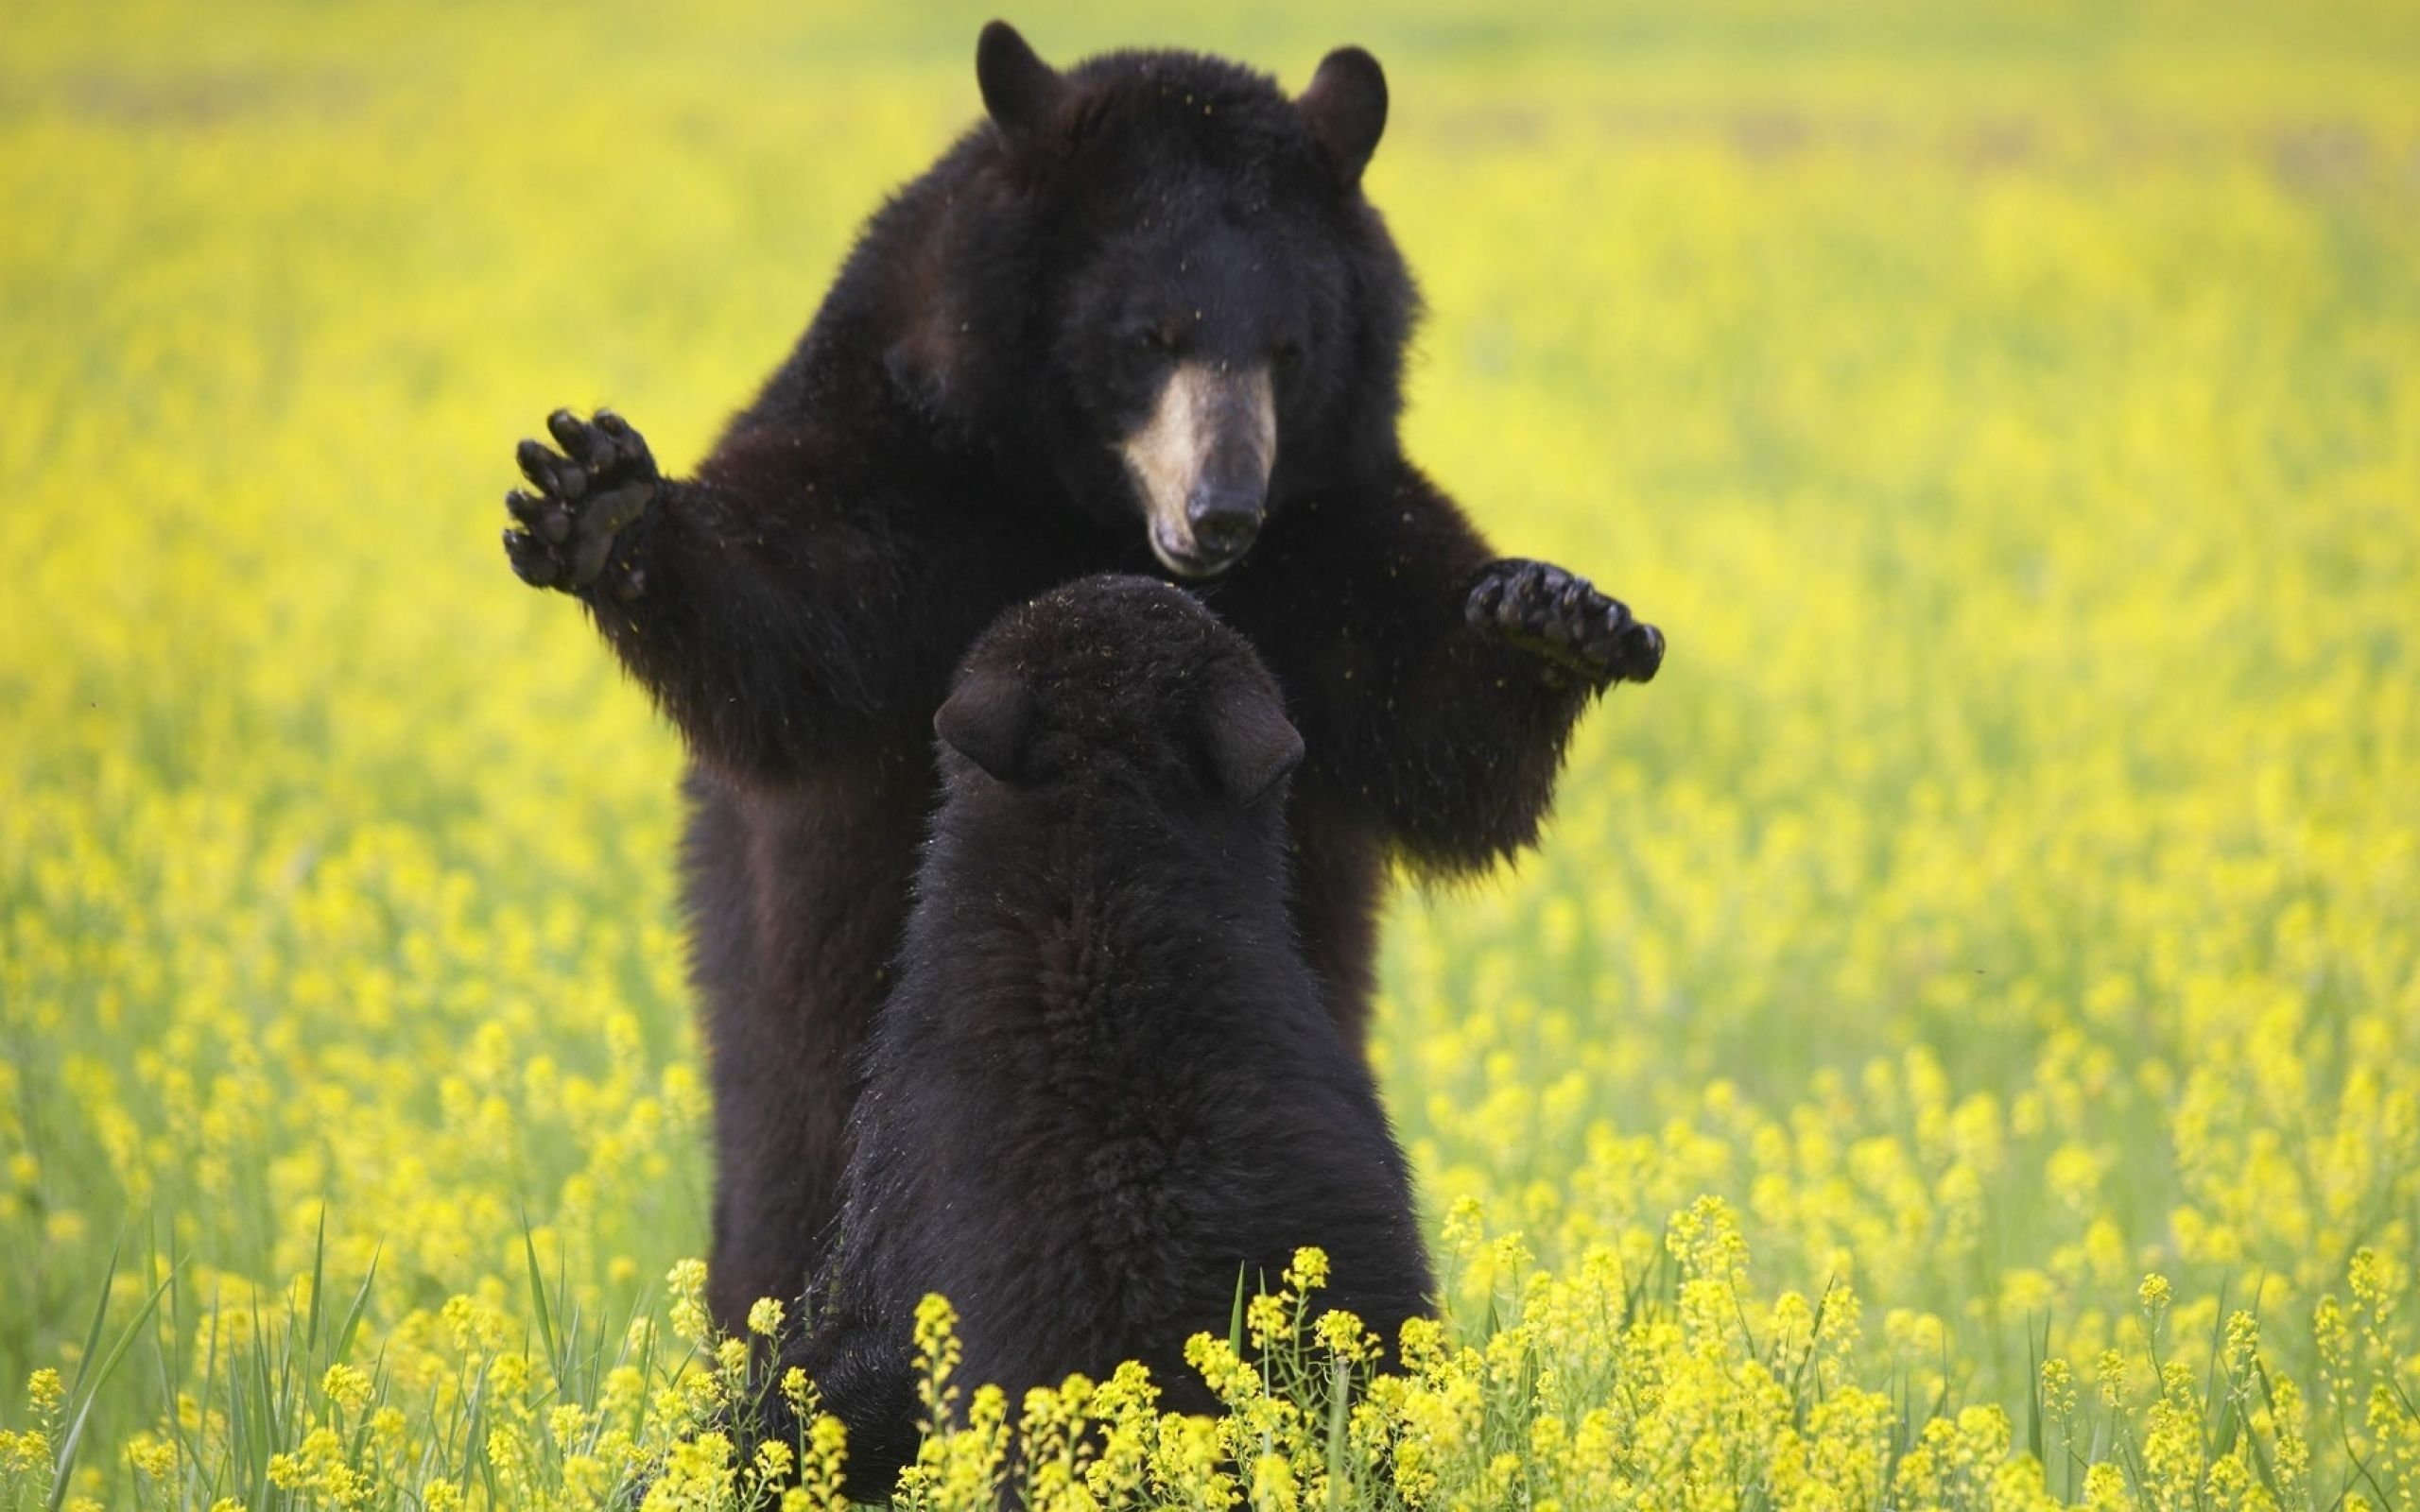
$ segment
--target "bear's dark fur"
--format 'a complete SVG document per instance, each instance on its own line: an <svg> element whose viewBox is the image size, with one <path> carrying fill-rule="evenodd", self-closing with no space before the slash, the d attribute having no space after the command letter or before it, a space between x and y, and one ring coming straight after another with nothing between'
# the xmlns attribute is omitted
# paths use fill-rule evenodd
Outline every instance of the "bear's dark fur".
<svg viewBox="0 0 2420 1512"><path fill-rule="evenodd" d="M1225 1333L1239 1274L1273 1283L1299 1246L1324 1247L1336 1284L1319 1303L1351 1310L1391 1344L1405 1319L1428 1311L1430 1281L1407 1173L1358 1052L1347 1045L1294 941L1287 899L1284 782L1304 749L1275 685L1244 641L1180 590L1139 576L1090 577L1009 612L980 639L934 724L943 742L943 793L907 926L899 983L873 1026L821 1328L792 1351L849 1431L852 1494L880 1501L915 1448L918 1407L908 1349L918 1299L939 1291L958 1309L963 1383L999 1383L1011 1401L1079 1370L1099 1381L1128 1358L1150 1366L1166 1409L1209 1413L1218 1406L1181 1351L1193 1332Z"/></svg>
<svg viewBox="0 0 2420 1512"><path fill-rule="evenodd" d="M686 885L715 1103L717 1172L709 1302L733 1330L757 1296L796 1297L831 1214L844 1158L850 1060L889 985L919 837L936 794L929 723L964 648L999 611L1098 570L1180 575L1252 642L1278 679L1308 750L1288 811L1297 931L1348 1043L1360 1044L1372 980L1374 914L1390 855L1434 873L1477 869L1533 840L1576 716L1605 685L1653 674L1662 639L1582 579L1545 564L1495 558L1454 504L1406 459L1397 437L1403 355L1416 303L1408 271L1358 180L1387 113L1383 76L1357 48L1332 53L1298 98L1236 64L1179 53L1119 53L1055 73L997 22L982 34L977 73L990 116L874 215L801 343L688 481L662 477L639 435L616 416L550 418L557 449L525 441L507 548L523 579L573 593L690 743Z"/></svg>

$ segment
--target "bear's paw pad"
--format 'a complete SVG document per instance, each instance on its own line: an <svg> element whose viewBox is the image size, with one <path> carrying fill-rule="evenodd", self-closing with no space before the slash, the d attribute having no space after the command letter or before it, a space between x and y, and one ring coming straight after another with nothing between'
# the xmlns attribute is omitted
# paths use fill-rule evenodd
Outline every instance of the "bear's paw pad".
<svg viewBox="0 0 2420 1512"><path fill-rule="evenodd" d="M1663 658L1665 640L1656 627L1634 619L1626 605L1599 592L1588 580L1549 563L1514 558L1495 562L1481 574L1466 599L1465 617L1471 626L1541 659L1557 670L1601 687L1616 681L1645 682L1652 679Z"/></svg>
<svg viewBox="0 0 2420 1512"><path fill-rule="evenodd" d="M655 495L661 475L644 438L618 415L603 409L584 422L567 410L558 410L546 421L555 447L529 438L520 442L515 458L534 492L514 489L505 502L516 524L505 532L504 544L515 573L532 586L575 591L590 588L605 576L618 537L643 513ZM619 573L614 586L619 596L633 596L643 584L635 570Z"/></svg>

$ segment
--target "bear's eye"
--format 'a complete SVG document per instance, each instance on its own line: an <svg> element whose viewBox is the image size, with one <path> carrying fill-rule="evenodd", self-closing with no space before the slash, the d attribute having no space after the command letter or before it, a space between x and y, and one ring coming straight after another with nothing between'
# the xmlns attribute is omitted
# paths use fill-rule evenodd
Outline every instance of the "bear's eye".
<svg viewBox="0 0 2420 1512"><path fill-rule="evenodd" d="M1300 344L1289 339L1278 342L1272 349L1270 358L1272 366L1279 371L1292 370L1302 363L1304 353Z"/></svg>
<svg viewBox="0 0 2420 1512"><path fill-rule="evenodd" d="M1173 318L1140 327L1133 335L1134 343L1144 351L1159 353L1167 353L1176 351L1182 333L1180 323Z"/></svg>

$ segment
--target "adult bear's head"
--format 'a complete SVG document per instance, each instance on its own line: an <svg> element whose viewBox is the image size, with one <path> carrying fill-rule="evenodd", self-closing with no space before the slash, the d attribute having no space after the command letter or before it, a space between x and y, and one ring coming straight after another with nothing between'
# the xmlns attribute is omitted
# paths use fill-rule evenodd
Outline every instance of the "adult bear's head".
<svg viewBox="0 0 2420 1512"><path fill-rule="evenodd" d="M1387 116L1387 86L1376 61L1356 47L1329 53L1305 89L1289 98L1270 77L1219 60L1176 52L1115 52L1061 72L1042 60L1011 26L994 21L979 38L977 71L989 120L946 159L926 187L941 197L922 266L904 270L913 309L890 363L936 412L1045 465L1084 511L1140 532L1169 573L1195 579L1223 572L1250 548L1271 511L1341 475L1392 438L1400 404L1400 360L1416 302L1408 272L1359 184Z"/></svg>

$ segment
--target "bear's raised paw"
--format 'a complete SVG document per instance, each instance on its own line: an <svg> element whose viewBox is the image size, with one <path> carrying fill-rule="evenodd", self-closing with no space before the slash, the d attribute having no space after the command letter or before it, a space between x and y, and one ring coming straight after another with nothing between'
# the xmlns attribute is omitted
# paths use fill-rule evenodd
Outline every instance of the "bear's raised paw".
<svg viewBox="0 0 2420 1512"><path fill-rule="evenodd" d="M504 533L504 543L515 574L532 586L576 592L591 588L605 577L618 537L641 517L657 491L661 475L644 438L615 413L600 409L589 422L580 421L566 409L550 415L546 425L560 452L534 439L524 439L517 450L518 466L536 492L514 490L507 495L507 507L517 524ZM636 573L625 570L613 584L617 597L633 597L644 584Z"/></svg>
<svg viewBox="0 0 2420 1512"><path fill-rule="evenodd" d="M1556 670L1601 688L1616 681L1647 682L1654 677L1664 654L1664 637L1654 626L1634 619L1625 605L1598 592L1588 580L1548 563L1508 558L1484 569L1466 599L1465 617L1470 625L1543 660Z"/></svg>

